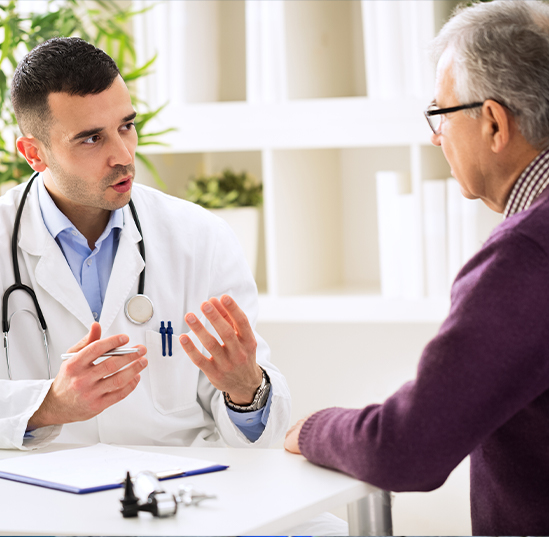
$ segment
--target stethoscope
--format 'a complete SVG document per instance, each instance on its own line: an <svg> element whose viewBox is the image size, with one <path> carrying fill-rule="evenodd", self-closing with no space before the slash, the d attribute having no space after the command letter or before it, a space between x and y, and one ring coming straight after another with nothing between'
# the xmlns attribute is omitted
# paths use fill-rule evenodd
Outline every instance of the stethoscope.
<svg viewBox="0 0 549 537"><path fill-rule="evenodd" d="M25 189L15 217L11 246L11 251L15 283L4 292L2 303L2 323L4 338L4 346L9 379L12 380L9 353L9 342L8 335L11 323L16 314L24 312L28 313L34 317L42 333L48 366L48 376L51 380L51 364L48 343L46 322L35 293L32 288L21 282L17 252L17 241L23 209L29 192L34 180L39 175L36 171L30 179ZM130 298L125 305L125 315L132 323L140 325L146 323L152 318L154 310L152 302L149 297L144 294L145 274L145 267L140 274L137 294ZM10 295L17 290L25 291L32 298L37 315L30 310L24 309L15 312L8 318L8 303ZM145 249L142 231L136 209L131 199L129 206L138 231L142 237L138 245L142 259L145 263Z"/></svg>

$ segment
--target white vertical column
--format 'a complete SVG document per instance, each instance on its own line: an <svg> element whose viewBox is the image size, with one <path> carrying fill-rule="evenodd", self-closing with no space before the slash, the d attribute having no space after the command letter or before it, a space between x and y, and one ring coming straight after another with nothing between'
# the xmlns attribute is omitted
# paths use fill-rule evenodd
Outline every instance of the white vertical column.
<svg viewBox="0 0 549 537"><path fill-rule="evenodd" d="M404 224L401 220L400 208L398 201L399 197L406 189L407 175L394 171L377 171L376 176L376 190L378 221L378 230L380 273L381 293L384 298L397 298L401 296L400 261L401 238L400 233Z"/></svg>
<svg viewBox="0 0 549 537"><path fill-rule="evenodd" d="M422 161L421 148L417 143L410 146L410 161L411 183L412 191L415 195L416 202L415 213L414 217L417 224L421 227L423 210L422 183ZM423 233L420 232L418 240L418 271L423 275L425 270L424 257L425 245ZM418 290L420 296L425 296L425 284L423 276L420 280Z"/></svg>
<svg viewBox="0 0 549 537"><path fill-rule="evenodd" d="M276 216L274 184L273 153L271 149L262 151L262 169L263 183L264 205L265 246L266 256L266 265L267 295L276 296L279 294L277 266L276 260L277 256L276 239L277 241L276 226Z"/></svg>
<svg viewBox="0 0 549 537"><path fill-rule="evenodd" d="M391 99L401 97L404 93L404 63L401 20L400 13L401 9L400 2L396 1L370 0L362 0L362 12L364 28L364 34L368 96L374 98Z"/></svg>
<svg viewBox="0 0 549 537"><path fill-rule="evenodd" d="M261 44L262 26L262 21L261 14L263 2L259 2L255 0L246 0L245 16L246 20L246 70L247 74L246 81L246 88L247 102L254 104L262 101L262 79L261 75L262 67Z"/></svg>
<svg viewBox="0 0 549 537"><path fill-rule="evenodd" d="M446 179L430 179L423 181L423 202L425 253L426 279L427 296L431 298L440 297L446 297L448 292L447 245L446 220Z"/></svg>
<svg viewBox="0 0 549 537"><path fill-rule="evenodd" d="M170 8L167 2L154 2L147 0L133 3L136 9L150 8L144 13L134 18L134 35L138 65L144 64L157 54L157 58L150 70L151 74L139 81L138 90L139 97L145 101L152 108L156 108L163 104L170 99L171 78L170 73L171 51L170 30ZM163 40L157 37L163 35Z"/></svg>
<svg viewBox="0 0 549 537"><path fill-rule="evenodd" d="M186 63L186 50L189 45L186 38L187 32L188 19L186 9L186 2L177 1L175 2L169 2L169 20L165 22L169 25L169 40L168 44L169 50L168 67L171 74L170 89L169 87L170 102L175 105L183 105L186 101L185 81ZM165 48L162 53L166 53Z"/></svg>
<svg viewBox="0 0 549 537"><path fill-rule="evenodd" d="M406 56L403 62L404 88L404 93L406 96L417 97L421 95L422 91L422 86L420 60L420 56L418 48L419 38L417 27L416 28L418 16L417 2L408 2L401 6L400 12L399 23L402 33L402 38L403 44L402 51Z"/></svg>
<svg viewBox="0 0 549 537"><path fill-rule="evenodd" d="M402 52L405 56L404 66L405 92L406 96L428 99L434 92L434 67L431 61L429 51L429 44L435 36L434 5L434 0L423 0L418 2L402 1L398 2L400 10L400 25L402 33L403 47Z"/></svg>
<svg viewBox="0 0 549 537"><path fill-rule="evenodd" d="M159 2L152 8L151 12L153 24L153 31L152 35L156 36L155 43L155 47L158 54L154 67L156 87L154 103L150 103L154 108L163 105L170 100L171 77L170 74L173 69L177 69L177 65L172 65L171 51L173 50L170 32L171 27L170 22L170 5L173 3L163 2ZM160 38L160 36L165 36L168 38Z"/></svg>
<svg viewBox="0 0 549 537"><path fill-rule="evenodd" d="M280 0L261 2L263 9L262 17L263 21L262 46L263 53L262 64L264 67L262 75L263 81L263 91L264 101L268 103L283 101L287 100L287 80L286 57L285 34L284 1Z"/></svg>
<svg viewBox="0 0 549 537"><path fill-rule="evenodd" d="M136 54L137 65L140 66L144 64L152 58L156 52L152 41L150 38L152 34L152 29L150 23L150 10L133 17L133 31ZM154 80L154 73L148 76L137 79L137 93L139 98L149 104L154 100L155 87ZM154 3L150 0L133 0L133 9L137 10L141 10L145 9Z"/></svg>
<svg viewBox="0 0 549 537"><path fill-rule="evenodd" d="M261 1L253 0L246 0L246 31L247 95L249 103L273 103L285 100L287 95L285 49L284 1L279 0Z"/></svg>
<svg viewBox="0 0 549 537"><path fill-rule="evenodd" d="M434 0L411 1L407 0L362 0L362 10L368 90L368 97L390 99L404 96L422 98L432 94L434 82L434 70L429 57L428 44L435 37Z"/></svg>

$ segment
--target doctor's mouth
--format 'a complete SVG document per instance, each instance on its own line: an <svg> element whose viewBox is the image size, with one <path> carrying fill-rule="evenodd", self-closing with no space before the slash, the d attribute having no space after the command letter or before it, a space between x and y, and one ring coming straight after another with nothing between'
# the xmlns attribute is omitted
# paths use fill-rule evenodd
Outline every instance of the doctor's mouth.
<svg viewBox="0 0 549 537"><path fill-rule="evenodd" d="M116 192L120 193L124 193L130 190L132 186L132 179L133 179L132 175L129 175L121 180L121 181L111 186Z"/></svg>

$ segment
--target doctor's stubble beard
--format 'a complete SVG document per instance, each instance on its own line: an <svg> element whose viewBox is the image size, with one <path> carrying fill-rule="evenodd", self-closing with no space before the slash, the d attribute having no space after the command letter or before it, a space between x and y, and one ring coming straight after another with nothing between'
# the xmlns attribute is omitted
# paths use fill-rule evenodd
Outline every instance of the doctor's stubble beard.
<svg viewBox="0 0 549 537"><path fill-rule="evenodd" d="M128 193L128 197L120 196L117 201L108 201L103 197L108 188L124 177L131 175L133 180L135 176L135 167L133 163L126 166L119 165L115 167L111 173L104 177L97 183L90 184L85 181L78 175L67 173L57 162L54 158L50 158L50 164L48 167L53 180L61 194L71 201L84 206L98 208L110 211L118 209L124 206L130 201L131 189Z"/></svg>

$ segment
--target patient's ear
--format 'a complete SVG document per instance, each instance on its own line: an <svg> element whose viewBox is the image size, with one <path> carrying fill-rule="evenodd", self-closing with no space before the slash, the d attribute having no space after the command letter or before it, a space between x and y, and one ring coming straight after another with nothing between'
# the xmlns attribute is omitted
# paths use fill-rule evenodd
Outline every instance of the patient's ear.
<svg viewBox="0 0 549 537"><path fill-rule="evenodd" d="M19 151L24 157L33 170L38 172L42 172L46 169L47 165L43 158L44 151L43 144L33 136L23 136L18 138L16 144Z"/></svg>
<svg viewBox="0 0 549 537"><path fill-rule="evenodd" d="M504 106L497 102L489 99L485 101L482 108L483 128L483 133L488 139L491 148L494 153L500 153L506 147L510 140L511 118Z"/></svg>

